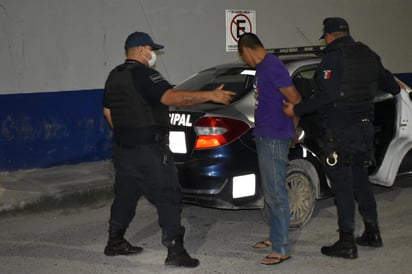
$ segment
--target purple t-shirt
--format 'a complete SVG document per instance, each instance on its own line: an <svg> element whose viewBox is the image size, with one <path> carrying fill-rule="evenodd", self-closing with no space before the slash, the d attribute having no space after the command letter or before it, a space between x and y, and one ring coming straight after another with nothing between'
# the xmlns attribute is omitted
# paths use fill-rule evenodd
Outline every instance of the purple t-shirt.
<svg viewBox="0 0 412 274"><path fill-rule="evenodd" d="M256 91L255 120L255 124L254 135L268 137L283 139L292 138L294 135L294 126L291 118L286 116L283 111L283 102L287 98L279 91L279 87L288 87L293 85L292 81L286 68L282 62L275 56L271 54L267 54L264 58L256 67L256 72L254 82L254 86Z"/></svg>

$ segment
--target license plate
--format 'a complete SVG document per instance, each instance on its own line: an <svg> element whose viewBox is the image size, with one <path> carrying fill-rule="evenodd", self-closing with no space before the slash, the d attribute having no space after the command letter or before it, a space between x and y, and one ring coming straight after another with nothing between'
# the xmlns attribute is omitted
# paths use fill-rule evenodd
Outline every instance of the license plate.
<svg viewBox="0 0 412 274"><path fill-rule="evenodd" d="M178 153L183 154L187 153L186 140L185 136L185 132L181 131L170 131L169 134L169 144L170 150L174 153Z"/></svg>

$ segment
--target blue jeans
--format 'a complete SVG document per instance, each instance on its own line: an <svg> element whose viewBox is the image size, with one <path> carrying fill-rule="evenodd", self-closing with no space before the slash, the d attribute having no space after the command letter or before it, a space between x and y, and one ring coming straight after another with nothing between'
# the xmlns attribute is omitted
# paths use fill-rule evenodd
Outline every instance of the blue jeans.
<svg viewBox="0 0 412 274"><path fill-rule="evenodd" d="M256 137L256 144L261 180L262 187L265 203L267 207L269 215L270 231L270 239L272 243L272 251L284 255L288 255L290 251L289 242L289 232L290 214L288 194L286 186L286 167L288 163L288 156L290 144L290 139L276 139L268 137Z"/></svg>

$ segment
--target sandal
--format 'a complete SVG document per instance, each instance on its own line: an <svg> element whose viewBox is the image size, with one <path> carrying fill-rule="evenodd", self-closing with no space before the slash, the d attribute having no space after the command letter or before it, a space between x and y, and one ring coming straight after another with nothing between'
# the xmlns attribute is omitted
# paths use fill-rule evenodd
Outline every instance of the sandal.
<svg viewBox="0 0 412 274"><path fill-rule="evenodd" d="M265 249L271 247L272 244L270 240L266 240L258 242L253 245L253 248L258 249Z"/></svg>
<svg viewBox="0 0 412 274"><path fill-rule="evenodd" d="M282 258L282 257L277 256L273 256L268 255L259 263L266 266L279 264L291 258L291 256L287 256Z"/></svg>

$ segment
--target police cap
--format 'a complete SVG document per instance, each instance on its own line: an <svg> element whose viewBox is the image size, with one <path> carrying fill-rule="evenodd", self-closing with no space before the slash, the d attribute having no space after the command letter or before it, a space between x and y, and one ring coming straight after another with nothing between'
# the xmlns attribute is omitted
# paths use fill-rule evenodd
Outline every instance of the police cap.
<svg viewBox="0 0 412 274"><path fill-rule="evenodd" d="M126 50L130 48L141 46L151 46L154 50L158 50L164 48L164 47L165 46L154 43L152 39L147 33L143 32L132 32L127 38L125 42L125 50Z"/></svg>
<svg viewBox="0 0 412 274"><path fill-rule="evenodd" d="M338 17L330 17L323 20L323 33L320 39L324 39L326 33L339 32L348 32L349 34L349 26L345 19Z"/></svg>

